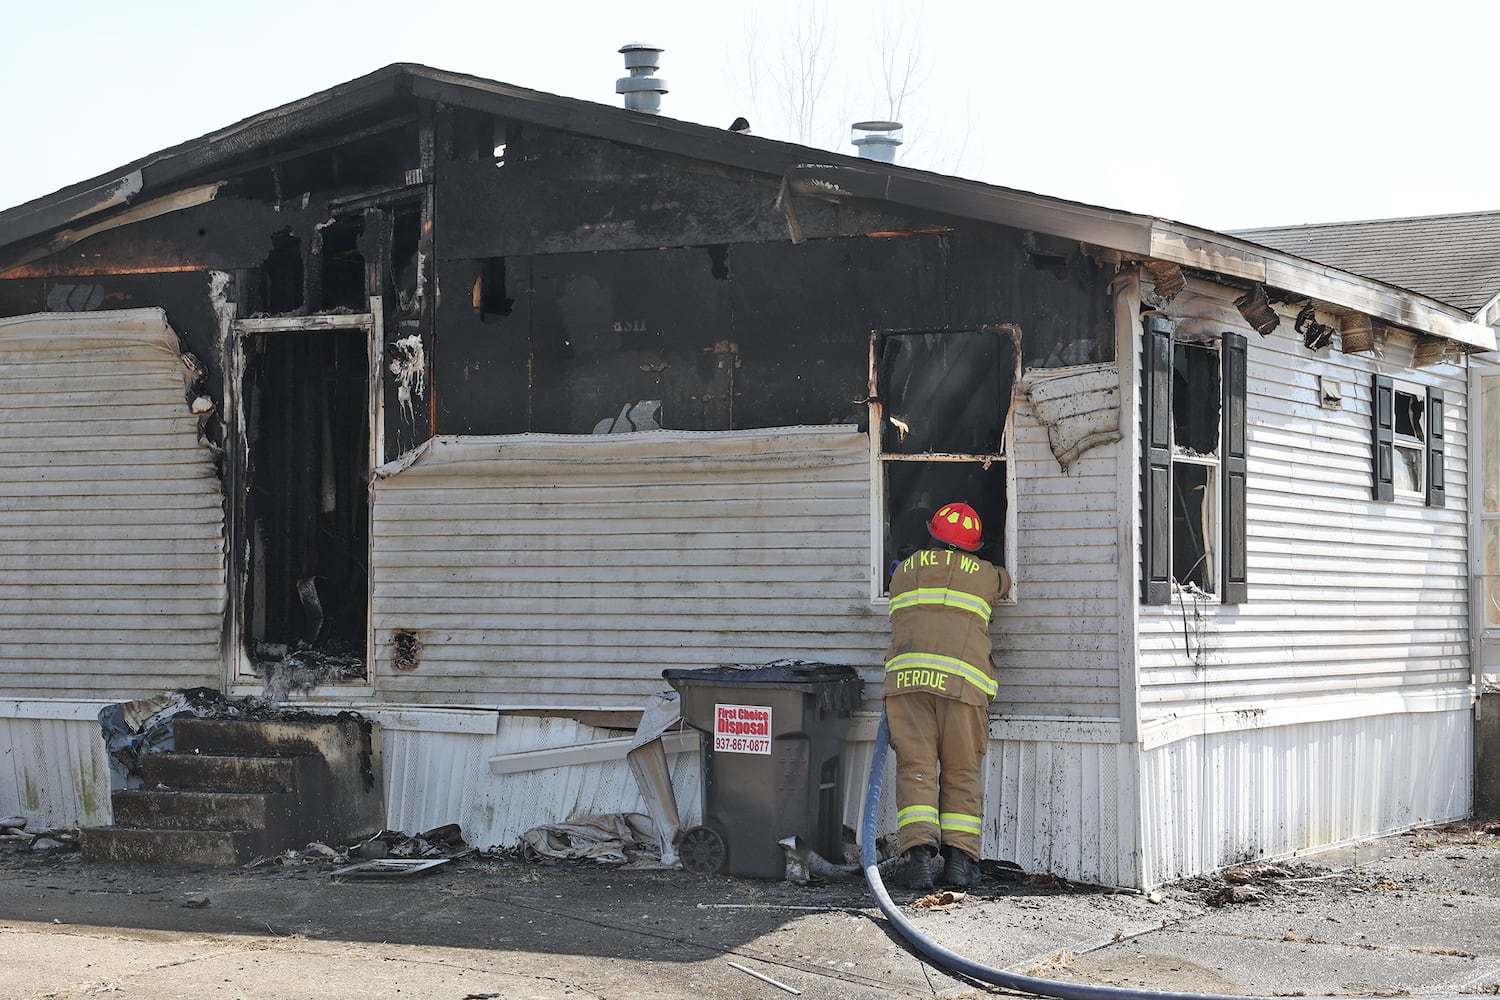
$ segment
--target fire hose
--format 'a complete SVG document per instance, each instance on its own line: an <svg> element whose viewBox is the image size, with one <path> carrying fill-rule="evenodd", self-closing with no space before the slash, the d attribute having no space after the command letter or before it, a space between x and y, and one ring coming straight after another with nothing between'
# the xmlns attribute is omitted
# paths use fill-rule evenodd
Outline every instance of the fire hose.
<svg viewBox="0 0 1500 1000"><path fill-rule="evenodd" d="M880 909L899 933L924 956L936 964L974 980L1021 992L1064 1000L1229 1000L1226 995L1137 989L1071 983L1029 976L987 966L964 957L934 941L914 925L892 901L884 885L876 858L876 824L884 777L884 766L889 743L888 721L882 711L875 743L860 835L862 863L867 884ZM1268 1000L1272 998L1235 996L1232 1000ZM1440 998L1444 1000L1461 1000L1457 998Z"/></svg>

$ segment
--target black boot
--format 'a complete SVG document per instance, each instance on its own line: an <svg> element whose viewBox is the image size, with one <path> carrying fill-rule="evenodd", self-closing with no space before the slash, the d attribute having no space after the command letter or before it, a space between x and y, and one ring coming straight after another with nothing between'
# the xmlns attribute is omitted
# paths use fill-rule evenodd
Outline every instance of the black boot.
<svg viewBox="0 0 1500 1000"><path fill-rule="evenodd" d="M978 862L962 850L945 846L943 850L944 864L938 881L945 886L968 888L979 886L982 881L982 872Z"/></svg>
<svg viewBox="0 0 1500 1000"><path fill-rule="evenodd" d="M909 889L928 890L933 888L932 859L933 851L931 847L924 845L909 849L905 853L906 863L901 872L900 883Z"/></svg>

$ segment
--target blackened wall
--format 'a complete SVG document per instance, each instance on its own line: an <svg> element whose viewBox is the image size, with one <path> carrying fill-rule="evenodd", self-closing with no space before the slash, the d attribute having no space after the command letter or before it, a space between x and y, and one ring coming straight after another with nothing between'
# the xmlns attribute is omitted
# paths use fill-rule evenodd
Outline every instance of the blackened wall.
<svg viewBox="0 0 1500 1000"><path fill-rule="evenodd" d="M579 253L439 262L438 280L443 289L433 373L439 434L491 434L523 432L586 433L633 401L660 400L662 426L686 429L727 429L859 421L868 391L868 343L872 329L942 329L1011 322L1022 327L1025 364L1057 366L1109 359L1113 340L1107 294L1108 273L1077 252L1061 257L1028 253L1019 232L958 230L940 235L825 238L794 244L788 240L654 250Z"/></svg>

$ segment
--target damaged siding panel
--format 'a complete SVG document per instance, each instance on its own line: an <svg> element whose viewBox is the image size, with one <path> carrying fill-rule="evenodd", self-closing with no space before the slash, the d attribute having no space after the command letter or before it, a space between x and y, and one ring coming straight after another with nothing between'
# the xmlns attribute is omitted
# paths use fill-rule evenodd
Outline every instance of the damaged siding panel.
<svg viewBox="0 0 1500 1000"><path fill-rule="evenodd" d="M221 492L210 448L198 440L198 419L188 408L178 340L159 309L110 313L42 314L0 321L0 627L7 637L6 654L0 661L0 682L7 694L44 697L57 694L62 674L70 697L122 697L171 686L213 685L221 677L220 650L225 596Z"/></svg>
<svg viewBox="0 0 1500 1000"><path fill-rule="evenodd" d="M0 757L0 800L7 815L18 813L28 818L32 830L54 830L109 823L111 779L108 758L92 708L88 719L7 717L0 711L0 746L7 749Z"/></svg>
<svg viewBox="0 0 1500 1000"><path fill-rule="evenodd" d="M599 729L564 718L504 717L493 736L383 728L382 753L387 821L394 829L426 829L458 821L469 844L489 850L515 846L526 831L543 824L564 823L577 817L642 810L640 791L624 757L580 765L511 772L501 780L493 780L483 762L497 756L564 745L585 743L620 735L618 731ZM684 829L699 821L698 753L684 752L668 756Z"/></svg>
<svg viewBox="0 0 1500 1000"><path fill-rule="evenodd" d="M611 436L438 439L430 455L376 486L374 598L377 688L407 700L639 708L650 694L666 689L661 670L799 658L860 665L875 682L889 628L882 608L869 601L868 560L870 509L868 440L850 426L721 433L660 432ZM394 669L392 636L405 629L422 635L422 659L413 667Z"/></svg>
<svg viewBox="0 0 1500 1000"><path fill-rule="evenodd" d="M1344 718L1390 711L1393 698L1419 712L1430 696L1464 690L1469 683L1468 574L1466 559L1466 396L1462 370L1449 364L1403 372L1403 376L1446 392L1447 469L1452 499L1446 508L1430 508L1417 501L1373 502L1370 491L1370 407L1373 370L1404 370L1411 360L1409 344L1394 333L1386 342L1384 362L1331 350L1307 351L1299 338L1277 334L1250 337L1248 384L1248 465L1247 490L1249 601L1232 610L1174 595L1171 605L1141 616L1142 717L1170 727L1170 720L1313 710ZM1214 313L1213 294L1199 289L1200 301L1193 306L1191 293L1173 302L1190 316ZM1320 406L1320 379L1337 380L1343 393L1338 405Z"/></svg>

